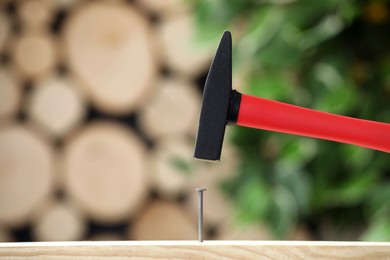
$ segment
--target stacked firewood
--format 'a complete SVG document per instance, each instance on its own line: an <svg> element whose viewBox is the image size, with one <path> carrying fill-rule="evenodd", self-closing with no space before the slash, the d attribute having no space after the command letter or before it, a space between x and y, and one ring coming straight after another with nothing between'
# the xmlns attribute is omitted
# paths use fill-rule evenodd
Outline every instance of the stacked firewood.
<svg viewBox="0 0 390 260"><path fill-rule="evenodd" d="M232 206L220 188L221 181L234 177L240 157L231 145L225 143L222 162L213 164L193 160L192 155L201 97L201 91L214 51L197 45L190 7L180 0L161 1L157 0L122 1L8 0L0 3L0 225L0 241L101 240L131 239L140 240L177 239L197 239L197 205L195 187L206 187L204 212L206 239L262 239L270 237L263 228L253 227L243 231L233 225L234 213Z"/></svg>

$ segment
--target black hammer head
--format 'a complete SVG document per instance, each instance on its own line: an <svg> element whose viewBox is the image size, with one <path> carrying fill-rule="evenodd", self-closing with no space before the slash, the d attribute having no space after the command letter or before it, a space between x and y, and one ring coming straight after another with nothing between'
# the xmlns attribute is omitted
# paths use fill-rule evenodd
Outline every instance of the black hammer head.
<svg viewBox="0 0 390 260"><path fill-rule="evenodd" d="M208 74L204 88L201 109L198 131L195 147L194 156L195 158L215 161L220 159L221 151L224 137L225 129L228 120L229 106L232 90L232 45L231 34L229 31L225 31L223 35L213 61Z"/></svg>

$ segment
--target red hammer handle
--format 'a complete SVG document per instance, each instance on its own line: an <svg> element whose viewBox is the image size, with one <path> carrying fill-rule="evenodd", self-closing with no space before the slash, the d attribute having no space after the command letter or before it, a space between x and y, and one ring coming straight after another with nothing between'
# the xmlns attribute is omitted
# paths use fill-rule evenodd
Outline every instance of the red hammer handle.
<svg viewBox="0 0 390 260"><path fill-rule="evenodd" d="M274 131L323 139L336 141L356 145L390 153L390 124L359 119L317 111L279 102L242 94L236 125Z"/></svg>

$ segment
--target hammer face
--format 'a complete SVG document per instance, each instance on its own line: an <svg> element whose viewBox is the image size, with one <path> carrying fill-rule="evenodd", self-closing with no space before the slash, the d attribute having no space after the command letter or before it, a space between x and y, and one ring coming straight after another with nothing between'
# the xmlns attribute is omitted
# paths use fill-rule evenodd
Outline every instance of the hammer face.
<svg viewBox="0 0 390 260"><path fill-rule="evenodd" d="M232 90L232 42L230 32L226 31L223 35L208 74L203 94L200 117L197 137L195 147L194 157L200 159L216 161L220 159L221 152L228 115L230 97Z"/></svg>

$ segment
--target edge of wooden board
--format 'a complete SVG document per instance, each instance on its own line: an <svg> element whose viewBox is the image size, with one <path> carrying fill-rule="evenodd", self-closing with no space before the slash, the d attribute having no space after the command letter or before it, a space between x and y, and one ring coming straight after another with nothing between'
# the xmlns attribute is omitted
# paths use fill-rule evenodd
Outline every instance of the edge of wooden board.
<svg viewBox="0 0 390 260"><path fill-rule="evenodd" d="M261 258L272 259L390 259L390 242L347 242L313 241L207 241L201 242L190 240L188 241L94 241L70 242L33 242L11 243L0 243L0 258L13 259L45 258L56 259L73 259L77 257L92 259L104 259L118 257L125 259L141 258L146 259L150 258L157 259L161 258L168 259L257 259Z"/></svg>

